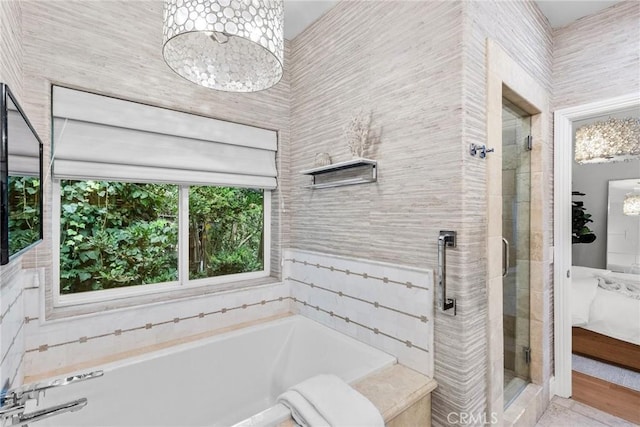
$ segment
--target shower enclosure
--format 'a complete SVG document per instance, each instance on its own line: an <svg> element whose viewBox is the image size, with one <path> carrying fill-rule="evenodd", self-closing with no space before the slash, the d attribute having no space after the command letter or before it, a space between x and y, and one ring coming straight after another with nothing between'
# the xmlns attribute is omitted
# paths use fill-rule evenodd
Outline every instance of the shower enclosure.
<svg viewBox="0 0 640 427"><path fill-rule="evenodd" d="M509 101L503 98L502 121L502 198L503 202L502 219L503 253L503 324L504 356L504 398L505 408L517 397L530 381L529 365L530 359L530 264L530 204L531 182L531 117Z"/></svg>

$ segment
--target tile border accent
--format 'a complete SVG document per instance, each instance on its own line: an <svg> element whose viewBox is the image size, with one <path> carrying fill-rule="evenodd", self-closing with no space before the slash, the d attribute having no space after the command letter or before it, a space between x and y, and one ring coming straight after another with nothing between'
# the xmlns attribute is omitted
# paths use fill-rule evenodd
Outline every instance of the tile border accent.
<svg viewBox="0 0 640 427"><path fill-rule="evenodd" d="M389 334L382 331L377 328L373 328L369 326L355 321L350 319L349 317L338 314L333 311L329 311L322 308L318 305L313 305L306 301L293 297L291 299L294 303L301 304L306 307L311 307L317 311L322 312L329 315L329 316L339 318L347 323L351 323L368 330L372 332L377 335L381 335L399 342L405 345L410 348L414 348L422 351L429 354L429 350L414 344L409 340L404 340Z"/></svg>
<svg viewBox="0 0 640 427"><path fill-rule="evenodd" d="M19 335L25 323L22 321L16 331L2 358L0 362L0 365L3 365L7 356L8 356L11 351L11 350L15 343L16 339Z"/></svg>
<svg viewBox="0 0 640 427"><path fill-rule="evenodd" d="M23 364L25 356L25 352L22 352L19 360L15 370L12 376L11 377L10 383L11 387L16 387L15 382L19 372Z"/></svg>
<svg viewBox="0 0 640 427"><path fill-rule="evenodd" d="M314 266L317 268L328 269L326 270L341 272L347 275L354 275L359 276L365 279L370 279L379 280L385 283L389 283L397 285L401 285L406 287L410 289L415 288L427 291L430 289L425 286L416 285L410 282L403 282L390 279L387 277L379 277L366 273L359 273L351 271L348 269L343 270L332 266L327 266L317 263L310 263L306 261L299 261L294 258L285 258L284 261L294 263L300 263L306 266Z"/></svg>
<svg viewBox="0 0 640 427"><path fill-rule="evenodd" d="M13 307L17 302L23 295L25 289L21 289L21 290L12 302L8 305L6 310L5 311L5 312L0 315L0 325L1 325L4 319L9 313Z"/></svg>
<svg viewBox="0 0 640 427"><path fill-rule="evenodd" d="M361 298L353 296L341 291L335 291L331 289L312 283L308 283L294 278L289 276L286 279L300 284L308 286L311 288L317 288L327 292L329 292L339 296L348 298L362 302L373 306L376 308L381 308L400 314L419 320L424 323L429 321L428 317L423 315L423 316L410 313L391 307L383 305L376 301L371 301Z"/></svg>
<svg viewBox="0 0 640 427"><path fill-rule="evenodd" d="M25 353L38 352L43 352L49 349L77 343L86 343L90 341L110 336L120 336L126 333L139 330L150 329L157 326L176 323L187 320L196 319L200 319L217 314L224 314L233 310L246 309L255 306L260 306L276 302L283 302L292 298L288 296L285 297L282 296L268 300L263 300L249 304L245 303L234 307L223 308L209 312L199 312L198 314L182 317L171 317L171 319L155 323L146 323L140 326L124 329L117 329L112 332L91 336L82 336L76 339L68 341L52 344L42 344L37 347L25 350Z"/></svg>

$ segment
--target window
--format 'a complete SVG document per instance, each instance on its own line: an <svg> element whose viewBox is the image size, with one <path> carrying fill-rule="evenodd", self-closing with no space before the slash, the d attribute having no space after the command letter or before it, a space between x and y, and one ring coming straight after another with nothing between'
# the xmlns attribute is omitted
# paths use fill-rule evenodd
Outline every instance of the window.
<svg viewBox="0 0 640 427"><path fill-rule="evenodd" d="M263 192L259 190L239 188L198 186L189 188L189 279L195 279L239 273L258 271L263 270Z"/></svg>
<svg viewBox="0 0 640 427"><path fill-rule="evenodd" d="M66 88L52 86L52 114L53 244L60 262L54 262L54 307L192 287L214 285L269 276L270 270L270 223L271 191L277 187L277 131L186 113Z"/></svg>
<svg viewBox="0 0 640 427"><path fill-rule="evenodd" d="M205 285L257 277L266 277L269 273L265 257L265 248L268 253L268 225L270 191L244 188L87 180L55 180L54 185L54 199L60 204L55 208L60 214L54 222L54 235L59 236L58 254L60 262L57 277L59 281L59 303L78 302L77 297L83 294L83 301L97 300L125 294L151 292L193 285Z"/></svg>

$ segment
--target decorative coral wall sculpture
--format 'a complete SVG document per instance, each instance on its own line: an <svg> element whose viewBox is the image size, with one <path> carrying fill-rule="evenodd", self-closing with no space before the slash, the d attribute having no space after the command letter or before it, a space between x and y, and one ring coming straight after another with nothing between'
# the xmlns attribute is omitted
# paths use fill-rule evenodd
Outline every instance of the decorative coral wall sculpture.
<svg viewBox="0 0 640 427"><path fill-rule="evenodd" d="M354 113L350 121L344 128L344 134L352 155L355 158L363 158L371 142L369 138L371 119L371 111L366 112L361 109Z"/></svg>

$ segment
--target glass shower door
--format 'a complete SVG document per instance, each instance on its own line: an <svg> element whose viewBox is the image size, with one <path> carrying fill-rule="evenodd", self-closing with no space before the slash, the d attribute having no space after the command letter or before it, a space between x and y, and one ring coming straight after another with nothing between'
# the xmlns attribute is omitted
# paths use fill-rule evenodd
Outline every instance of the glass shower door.
<svg viewBox="0 0 640 427"><path fill-rule="evenodd" d="M502 177L503 221L502 229L503 243L503 306L504 372L504 402L506 407L516 398L530 380L529 370L530 354L529 344L530 278L529 269L530 255L530 192L531 186L530 149L531 117L506 100L503 100Z"/></svg>

